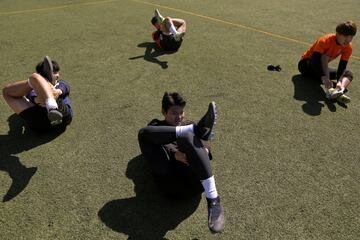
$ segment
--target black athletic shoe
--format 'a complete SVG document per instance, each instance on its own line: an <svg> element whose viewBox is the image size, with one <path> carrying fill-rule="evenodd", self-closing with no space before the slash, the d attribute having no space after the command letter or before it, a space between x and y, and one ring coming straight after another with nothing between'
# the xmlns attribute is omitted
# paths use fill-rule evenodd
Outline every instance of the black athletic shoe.
<svg viewBox="0 0 360 240"><path fill-rule="evenodd" d="M58 125L62 123L62 118L63 116L61 112L56 109L53 109L49 110L48 114L48 118L50 122L50 124L54 126L54 125Z"/></svg>
<svg viewBox="0 0 360 240"><path fill-rule="evenodd" d="M53 67L52 62L49 56L45 56L43 62L43 74L45 75L44 78L45 78L50 82L53 84L54 84L55 78L54 80L53 73Z"/></svg>
<svg viewBox="0 0 360 240"><path fill-rule="evenodd" d="M214 126L216 123L217 115L216 106L215 102L211 102L208 107L208 111L206 113L202 118L196 125L194 129L195 135L199 137L200 139L205 140L212 140L215 134L214 130Z"/></svg>
<svg viewBox="0 0 360 240"><path fill-rule="evenodd" d="M208 209L208 226L212 233L218 233L223 231L225 223L224 211L222 206L220 204L220 199L218 196L217 198L211 199L205 198L207 199Z"/></svg>

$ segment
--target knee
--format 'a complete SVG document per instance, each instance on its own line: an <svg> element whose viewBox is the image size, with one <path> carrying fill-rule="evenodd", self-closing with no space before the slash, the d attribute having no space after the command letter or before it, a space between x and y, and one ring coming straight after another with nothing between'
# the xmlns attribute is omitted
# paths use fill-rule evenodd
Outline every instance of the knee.
<svg viewBox="0 0 360 240"><path fill-rule="evenodd" d="M138 141L141 142L148 142L151 140L149 140L151 135L151 131L147 128L149 127L145 127L141 129L140 129L138 133Z"/></svg>
<svg viewBox="0 0 360 240"><path fill-rule="evenodd" d="M349 70L345 70L342 76L343 79L345 77L351 81L353 80L353 73Z"/></svg>
<svg viewBox="0 0 360 240"><path fill-rule="evenodd" d="M5 86L2 90L2 94L4 98L5 99L6 99L12 96L11 91L12 93L12 84L9 84Z"/></svg>
<svg viewBox="0 0 360 240"><path fill-rule="evenodd" d="M139 141L143 139L144 137L145 134L146 136L146 130L147 129L143 128L139 130L138 135L138 139Z"/></svg>
<svg viewBox="0 0 360 240"><path fill-rule="evenodd" d="M6 85L2 90L2 94L5 99L8 94L9 85Z"/></svg>
<svg viewBox="0 0 360 240"><path fill-rule="evenodd" d="M299 72L303 75L307 75L308 71L307 60L303 59L304 60L300 60L298 63L298 68Z"/></svg>
<svg viewBox="0 0 360 240"><path fill-rule="evenodd" d="M165 26L169 27L172 23L172 19L170 17L166 17L165 16L163 24L164 22Z"/></svg>
<svg viewBox="0 0 360 240"><path fill-rule="evenodd" d="M186 21L184 19L182 23L182 27L185 33L186 30Z"/></svg>
<svg viewBox="0 0 360 240"><path fill-rule="evenodd" d="M44 79L40 74L36 73L32 73L29 77L29 80L28 81L32 84L36 82L39 82L43 80Z"/></svg>

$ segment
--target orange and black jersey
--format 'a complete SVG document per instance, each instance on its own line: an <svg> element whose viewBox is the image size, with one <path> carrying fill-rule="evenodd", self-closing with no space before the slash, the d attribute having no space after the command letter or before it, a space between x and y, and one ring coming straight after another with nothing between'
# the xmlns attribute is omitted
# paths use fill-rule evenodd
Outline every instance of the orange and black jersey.
<svg viewBox="0 0 360 240"><path fill-rule="evenodd" d="M330 59L330 61L334 60L336 58L341 55L341 56L340 60L347 61L348 61L352 53L352 46L351 42L348 46L344 47L337 43L336 38L336 34L327 34L317 39L313 45L302 55L302 59L310 59L312 56L314 52L319 52L318 53L327 55Z"/></svg>
<svg viewBox="0 0 360 240"><path fill-rule="evenodd" d="M352 43L345 47L339 44L336 39L336 34L327 34L317 39L313 44L302 56L300 62L305 62L309 61L313 67L313 71L315 71L317 76L322 76L326 75L325 70L322 65L321 60L321 55L325 55L329 57L329 62L335 59L339 56L341 56L336 74L336 79L339 79L346 69L347 63L352 53Z"/></svg>

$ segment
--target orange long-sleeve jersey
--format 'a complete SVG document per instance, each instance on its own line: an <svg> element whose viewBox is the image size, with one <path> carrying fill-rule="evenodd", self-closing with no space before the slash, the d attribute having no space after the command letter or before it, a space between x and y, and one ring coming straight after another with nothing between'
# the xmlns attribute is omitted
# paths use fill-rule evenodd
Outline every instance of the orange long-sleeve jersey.
<svg viewBox="0 0 360 240"><path fill-rule="evenodd" d="M318 52L322 54L326 54L330 59L329 61L331 61L338 57L340 54L341 56L341 60L348 61L352 53L352 43L345 47L342 46L336 42L336 34L327 34L317 39L313 45L302 55L302 59L307 59L311 58L311 57L314 52Z"/></svg>

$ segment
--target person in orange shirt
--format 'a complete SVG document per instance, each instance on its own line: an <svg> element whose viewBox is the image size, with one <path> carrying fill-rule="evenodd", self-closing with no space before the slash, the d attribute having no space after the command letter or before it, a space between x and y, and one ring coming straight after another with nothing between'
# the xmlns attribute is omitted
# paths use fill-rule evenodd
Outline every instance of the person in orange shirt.
<svg viewBox="0 0 360 240"><path fill-rule="evenodd" d="M324 35L317 39L313 45L303 54L298 64L298 69L302 75L319 79L324 84L327 98L332 99L337 99L337 101L344 103L349 103L351 98L344 94L347 90L347 88L353 79L353 75L352 72L346 69L347 64L352 53L352 43L353 38L356 34L357 29L356 24L352 21L347 21L337 25L336 29L336 33ZM329 68L328 63L341 55L337 70L335 69ZM331 80L337 80L336 84Z"/></svg>

